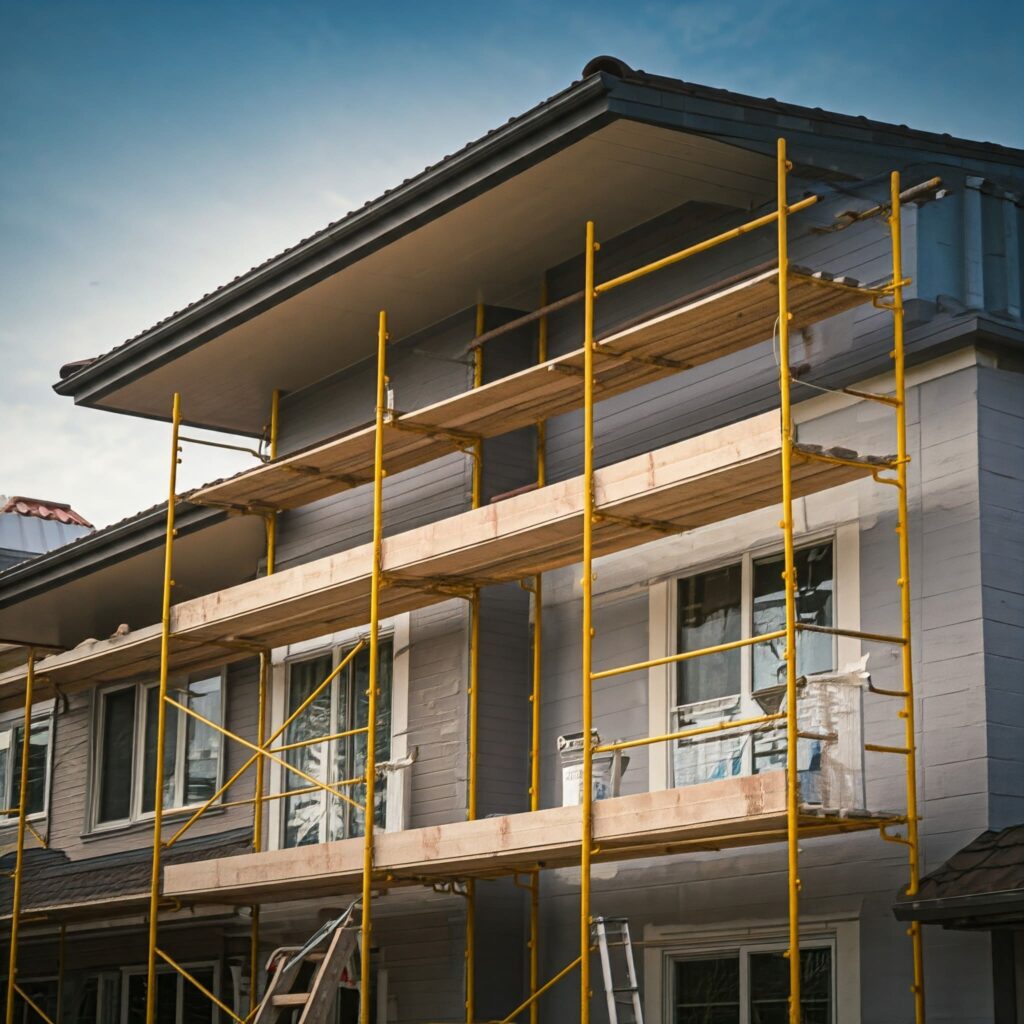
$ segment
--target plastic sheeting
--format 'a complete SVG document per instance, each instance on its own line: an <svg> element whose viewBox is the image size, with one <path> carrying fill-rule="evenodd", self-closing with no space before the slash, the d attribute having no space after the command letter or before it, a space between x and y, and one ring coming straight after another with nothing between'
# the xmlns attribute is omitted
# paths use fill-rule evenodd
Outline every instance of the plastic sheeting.
<svg viewBox="0 0 1024 1024"><path fill-rule="evenodd" d="M805 677L798 691L798 727L805 736L798 741L797 757L801 803L832 811L855 812L865 808L863 745L863 691L868 675L864 661L839 673L824 673ZM730 732L680 741L674 746L674 785L685 786L747 774L786 768L786 731L784 722L768 728ZM705 715L691 711L686 720L697 727L724 719L719 708ZM738 710L724 717L738 717Z"/></svg>

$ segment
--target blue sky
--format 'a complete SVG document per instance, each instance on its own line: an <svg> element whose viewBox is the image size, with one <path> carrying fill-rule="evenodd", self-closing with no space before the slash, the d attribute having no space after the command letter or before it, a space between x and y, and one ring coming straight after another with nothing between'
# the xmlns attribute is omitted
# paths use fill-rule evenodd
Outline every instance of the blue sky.
<svg viewBox="0 0 1024 1024"><path fill-rule="evenodd" d="M1022 17L1018 5L1003 2L844 5L766 0L627 3L353 4L312 2L3 2L0 6L0 367L0 492L67 500L98 525L115 520L164 497L166 426L78 408L50 391L61 362L102 352L570 83L591 56L610 52L645 70L745 92L1024 148ZM183 486L238 468L219 455L190 453Z"/></svg>

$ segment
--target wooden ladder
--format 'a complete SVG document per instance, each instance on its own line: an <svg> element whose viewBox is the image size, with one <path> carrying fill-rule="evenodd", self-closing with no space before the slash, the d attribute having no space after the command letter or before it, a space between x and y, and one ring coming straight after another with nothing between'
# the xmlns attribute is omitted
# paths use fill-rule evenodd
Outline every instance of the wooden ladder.
<svg viewBox="0 0 1024 1024"><path fill-rule="evenodd" d="M252 1024L276 1024L285 1015L301 1007L298 1024L325 1024L336 997L343 972L352 960L358 937L358 922L354 920L361 901L356 900L337 918L324 924L303 946L283 947L274 951L267 964L277 964ZM317 963L308 991L294 991L295 985L305 964Z"/></svg>

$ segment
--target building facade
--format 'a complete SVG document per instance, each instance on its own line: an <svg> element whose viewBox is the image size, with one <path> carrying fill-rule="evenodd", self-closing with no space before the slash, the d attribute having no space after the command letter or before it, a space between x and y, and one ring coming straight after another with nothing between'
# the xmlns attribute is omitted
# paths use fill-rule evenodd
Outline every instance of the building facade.
<svg viewBox="0 0 1024 1024"><path fill-rule="evenodd" d="M791 265L873 286L891 278L890 234L884 215L892 169L906 186L942 179L904 205L909 532L922 874L934 870L982 832L1024 822L1024 521L1021 152L694 86L598 59L578 83L329 228L105 355L67 367L56 390L85 406L165 418L180 391L184 422L260 438L278 390L275 445L280 460L361 428L375 416L376 311L389 310L389 410L401 417L580 347L584 221L596 222L602 282L726 231L773 208L776 140L785 137L792 166L789 199L821 198L789 221ZM129 658L159 634L164 509L155 509L0 574L0 638L67 652L39 662L40 698L33 707L18 981L51 1019L126 1023L145 1020L148 903L157 758L158 677ZM295 771L337 787L366 771L366 622L324 601L323 613L269 655L265 726L259 726L260 663L233 633L219 665L171 667L170 691L199 717L170 713L162 771L165 851L161 948L238 1014L248 1011L252 904L260 903L260 956L303 940L353 898L342 883L309 873L365 830L356 802L296 782ZM540 702L532 701L536 607L517 579L480 589L476 694L470 694L472 602L446 592L382 619L375 760L383 763L373 818L385 837L481 819L575 802L558 738L581 732L581 566L573 562L543 572ZM630 921L647 1024L786 1020L787 864L785 844L706 840L686 848L594 863L592 913ZM803 1020L835 1024L913 1021L911 946L892 909L907 881L907 849L858 824L864 815L905 815L904 764L859 742L831 801L852 826L800 842ZM776 489L690 528L663 529L594 563L594 668L641 663L777 630L784 618ZM904 727L887 692L901 688L897 654L864 636L899 632L897 494L867 477L806 492L794 502L799 616L811 627L797 650L801 676L853 680L848 729L873 746L900 747ZM597 401L594 458L600 472L707 437L745 438L778 422L778 326L757 341ZM571 486L585 468L579 407L483 440L476 496L473 457L462 450L390 474L384 484L384 538L457 536L474 504L509 510L544 476L537 500ZM863 396L893 393L891 314L867 303L796 331L790 360L798 441L884 455L896 452L892 408ZM373 1013L379 1022L464 1021L467 984L465 878L391 887L374 902ZM593 724L603 741L627 741L760 714L784 664L778 644L765 642L594 681ZM1005 994L1024 958L1019 922L999 931L923 929L928 1021L1011 1021ZM179 496L174 602L185 610L222 594L242 602L267 570L263 517L198 503L203 494ZM604 772L622 797L678 791L683 809L712 788L780 777L779 747L757 730L720 740L635 746ZM673 264L597 302L599 339L766 272L777 254L771 226ZM372 490L362 477L329 496L275 513L274 578L326 595L346 556L372 540ZM503 1020L530 992L530 897L519 875L475 880L474 1020ZM539 873L539 979L552 978L578 955L580 868L557 862ZM282 737L291 748L266 767L264 814L254 855L252 769L218 797L252 752L221 735L218 725L257 744L317 693ZM0 675L5 807L16 805L25 671ZM162 963L156 992L160 1022L227 1020L184 976ZM541 1022L579 1019L579 983L572 973L538 1000ZM539 705L539 793L531 794L531 734ZM345 984L336 1003L338 1021L354 1020L359 996ZM591 1020L608 1020L596 957ZM517 327L523 313L564 298L565 306ZM730 325L711 321L706 337L717 344ZM807 784L823 784L808 746ZM475 350L473 338L511 323ZM474 696L476 762L469 763Z"/></svg>

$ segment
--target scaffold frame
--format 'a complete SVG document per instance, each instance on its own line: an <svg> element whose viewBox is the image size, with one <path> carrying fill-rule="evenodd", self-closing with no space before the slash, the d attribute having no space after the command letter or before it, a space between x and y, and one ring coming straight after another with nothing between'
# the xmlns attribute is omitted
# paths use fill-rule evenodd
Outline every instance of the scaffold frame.
<svg viewBox="0 0 1024 1024"><path fill-rule="evenodd" d="M511 1024L528 1010L530 1024L537 1024L540 997L579 967L580 1024L590 1023L592 930L593 788L594 755L732 730L784 723L786 732L786 861L790 1024L801 1021L799 838L801 829L797 765L798 717L797 643L800 632L815 628L797 621L794 556L793 465L805 460L850 465L850 460L799 446L794 425L790 349L788 218L820 201L817 194L789 203L786 142L779 138L776 155L776 207L772 212L616 277L598 282L596 268L599 245L593 220L586 223L583 256L583 291L551 303L544 278L539 308L515 323L537 323L537 363L548 362L548 315L580 299L583 305L583 444L581 568L582 616L581 663L582 774L580 812L579 956L547 980L540 980L540 867L505 872L529 894L527 997L501 1024ZM594 495L597 355L619 357L595 341L595 303L609 291L756 230L775 226L778 276L778 342L781 462L780 468L786 627L746 639L618 667L594 669L594 525L606 517L638 531L682 532L671 523L633 520L603 512ZM263 803L316 789L364 810L359 1021L371 1024L372 903L377 876L374 857L377 713L381 590L394 583L383 560L383 482L386 477L385 426L399 427L445 437L471 458L471 508L480 508L483 494L483 437L438 424L432 427L403 423L391 403L387 369L388 321L384 310L378 314L376 386L372 478L348 478L339 485L372 484L372 558L368 632L282 724L267 735L267 694L272 661L268 647L249 645L259 660L256 741L245 739L172 697L167 688L171 669L172 609L177 471L185 441L237 448L181 435L182 395L173 394L162 595L156 764L163 765L168 709L198 721L251 751L248 760L166 840L162 772L156 772L148 927L146 1024L156 1024L156 976L158 961L169 965L238 1024L249 1024L258 1006L260 904L251 904L248 1013L241 1017L159 946L162 851L171 847L212 806L253 805L252 850L263 850ZM784 638L785 709L769 714L611 743L593 741L593 686L597 680ZM879 823L881 838L907 848L909 896L917 892L920 874L911 617L904 319L901 203L923 186L902 193L898 171L889 179L889 200L864 215L886 216L892 250L891 279L882 286L859 288L834 281L821 284L848 289L892 314L894 395L871 394L847 387L845 394L889 406L895 412L896 458L874 463L873 481L896 489L901 630L887 635L827 627L824 632L894 645L900 652L901 689L872 691L898 700L905 733L903 746L864 743L864 750L905 759L906 813ZM292 743L278 743L287 730L356 655L365 650L369 659L366 726ZM24 721L6 1006L9 1021L18 995L48 1024L54 1023L16 982L26 835L43 841L27 819L28 754L37 654L27 649ZM467 820L477 819L479 725L481 588L493 581L479 577L467 583L434 581L445 595L468 601L467 755ZM540 810L540 751L542 665L543 570L520 583L528 591L532 618L528 803L531 811ZM332 783L317 779L288 762L288 750L365 733L366 761L362 775ZM465 914L465 1024L479 1024L476 1017L476 877L464 880ZM476 306L471 388L484 384L484 341L511 328L509 324L486 331L484 303ZM909 926L913 960L912 990L916 1024L924 1024L923 950L920 923ZM240 509L263 516L266 526L266 574L275 572L278 512L272 507ZM268 761L305 782L305 787L265 794ZM535 420L536 487L547 485L546 418ZM232 785L254 766L256 778L253 798L221 802ZM270 462L277 460L280 391L273 392L268 432ZM357 803L344 790L362 785L365 802Z"/></svg>

